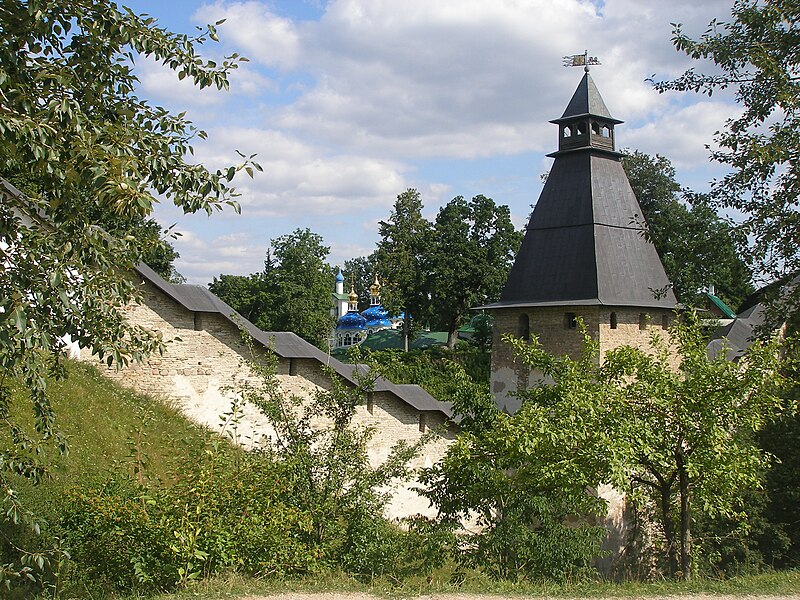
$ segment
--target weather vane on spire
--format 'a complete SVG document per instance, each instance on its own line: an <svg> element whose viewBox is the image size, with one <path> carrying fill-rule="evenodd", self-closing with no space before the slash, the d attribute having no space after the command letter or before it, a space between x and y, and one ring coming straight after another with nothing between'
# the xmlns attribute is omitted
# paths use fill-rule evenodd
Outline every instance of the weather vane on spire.
<svg viewBox="0 0 800 600"><path fill-rule="evenodd" d="M600 65L601 63L597 57L590 57L587 50L582 54L563 56L563 66L568 67L583 66L585 72L589 73L589 65Z"/></svg>

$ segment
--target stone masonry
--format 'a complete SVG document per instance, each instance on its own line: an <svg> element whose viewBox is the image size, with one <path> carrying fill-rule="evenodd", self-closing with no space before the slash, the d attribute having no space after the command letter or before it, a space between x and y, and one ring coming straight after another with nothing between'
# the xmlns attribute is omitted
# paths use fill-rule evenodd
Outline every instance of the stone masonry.
<svg viewBox="0 0 800 600"><path fill-rule="evenodd" d="M219 417L229 412L235 396L234 389L256 379L244 360L263 358L266 348L257 341L249 347L243 340L235 321L221 312L190 310L182 300L182 289L194 286L171 286L143 267L137 274L142 280L142 301L126 308L130 322L161 333L167 346L165 354L121 369L100 364L107 376L127 387L171 401L191 419L209 428L219 430L224 422ZM375 430L368 451L373 465L385 460L393 446L400 441L415 443L428 429L437 429L439 433L424 449L411 466L415 468L432 465L441 458L454 437L454 426L449 423L449 406L436 401L416 386L397 386L379 379L366 405L358 407L354 426ZM304 341L294 336L292 343L307 355L319 353L319 357L293 357L277 352L276 376L283 392L306 399L317 390L331 388L331 380L322 367L328 361L335 362L339 373L352 373L353 366L341 364L313 348L307 348ZM235 432L236 442L250 448L275 434L255 406L244 406ZM413 483L397 484L387 517L396 518L417 514L434 515L427 501L411 491ZM87 360L95 360L86 349L81 356ZM206 290L217 304L223 304Z"/></svg>
<svg viewBox="0 0 800 600"><path fill-rule="evenodd" d="M599 342L600 361L608 351L623 345L631 346L649 352L651 335L668 336L667 329L674 318L674 312L660 308L645 309L625 307L585 306L557 306L559 307L504 308L494 310L494 322L492 356L492 393L497 397L505 400L510 392L529 387L539 378L538 374L528 372L527 368L514 359L511 347L501 339L504 334L510 333L518 337L536 336L545 351L555 355L567 355L577 359L582 349L582 337L575 320L582 319L590 335Z"/></svg>

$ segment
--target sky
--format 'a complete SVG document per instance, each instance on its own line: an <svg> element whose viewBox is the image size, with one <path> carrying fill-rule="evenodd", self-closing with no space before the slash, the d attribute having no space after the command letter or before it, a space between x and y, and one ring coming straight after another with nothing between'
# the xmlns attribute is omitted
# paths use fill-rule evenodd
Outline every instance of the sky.
<svg viewBox="0 0 800 600"><path fill-rule="evenodd" d="M564 68L562 57L587 51L602 62L590 72L612 115L625 122L615 128L617 148L664 155L673 162L680 183L698 192L707 191L710 181L725 174L708 156L715 134L738 109L729 94L657 93L646 79L668 80L694 65L671 45L673 23L682 23L685 32L697 38L713 19L729 17L731 0L323 0L216 1L174 0L121 0L121 4L157 18L159 26L191 35L197 26L226 19L218 28L220 42L203 44L202 55L215 61L235 52L250 59L232 74L230 91L198 90L155 62L141 58L136 63L141 96L170 110L181 111L209 136L194 143L196 158L212 170L238 162L236 151L254 155L264 170L251 180L245 175L234 179L242 211L186 216L165 201L158 205L154 217L181 234L173 243L180 254L176 267L190 283L207 284L220 274L248 274L260 271L271 240L300 228L319 233L331 250L328 262L334 265L374 251L380 221L389 218L396 196L411 187L420 191L429 220L453 197L482 194L510 207L515 226L522 228L542 188L542 178L553 161L545 156L557 148L557 127L548 121L561 116L583 74L582 68Z"/></svg>

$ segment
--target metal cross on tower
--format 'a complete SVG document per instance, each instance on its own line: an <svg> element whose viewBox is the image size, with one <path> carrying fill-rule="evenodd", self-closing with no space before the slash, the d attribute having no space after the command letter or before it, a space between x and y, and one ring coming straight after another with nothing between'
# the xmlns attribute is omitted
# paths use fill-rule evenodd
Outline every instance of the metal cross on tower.
<svg viewBox="0 0 800 600"><path fill-rule="evenodd" d="M587 50L582 54L563 56L563 66L568 67L583 66L586 73L589 72L589 65L600 65L601 63L597 57L590 57Z"/></svg>

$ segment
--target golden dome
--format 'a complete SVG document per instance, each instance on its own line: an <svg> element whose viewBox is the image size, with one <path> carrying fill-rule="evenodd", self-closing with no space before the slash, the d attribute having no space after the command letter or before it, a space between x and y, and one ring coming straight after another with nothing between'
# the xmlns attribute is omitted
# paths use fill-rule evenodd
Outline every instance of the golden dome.
<svg viewBox="0 0 800 600"><path fill-rule="evenodd" d="M351 304L357 304L358 300L358 295L355 291L353 286L351 286L351 290L349 294L348 299Z"/></svg>
<svg viewBox="0 0 800 600"><path fill-rule="evenodd" d="M377 274L375 276L374 282L370 287L370 292L371 296L380 296L381 286L379 282Z"/></svg>

